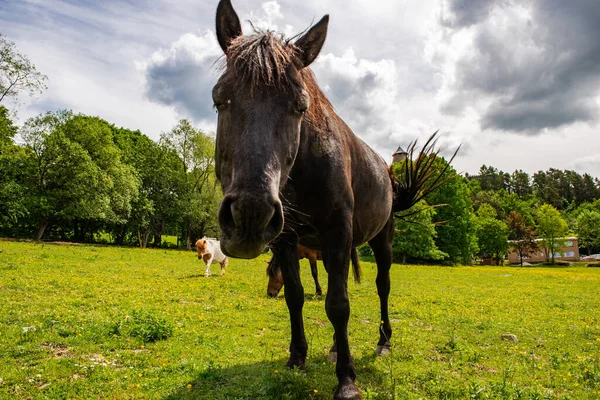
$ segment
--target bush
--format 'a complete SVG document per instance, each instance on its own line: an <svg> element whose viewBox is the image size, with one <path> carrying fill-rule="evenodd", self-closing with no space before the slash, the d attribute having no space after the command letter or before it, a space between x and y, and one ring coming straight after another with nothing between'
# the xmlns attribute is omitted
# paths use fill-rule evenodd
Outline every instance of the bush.
<svg viewBox="0 0 600 400"><path fill-rule="evenodd" d="M587 267L593 267L600 268L600 262L595 262L593 263L589 263L588 262Z"/></svg>
<svg viewBox="0 0 600 400"><path fill-rule="evenodd" d="M373 259L374 255L372 250L370 246L366 243L358 247L358 252L359 258L364 259Z"/></svg>
<svg viewBox="0 0 600 400"><path fill-rule="evenodd" d="M112 326L111 333L116 335L128 337L133 337L141 339L145 343L154 342L167 339L172 336L174 330L173 325L164 318L160 317L151 311L133 310L130 315L127 315Z"/></svg>

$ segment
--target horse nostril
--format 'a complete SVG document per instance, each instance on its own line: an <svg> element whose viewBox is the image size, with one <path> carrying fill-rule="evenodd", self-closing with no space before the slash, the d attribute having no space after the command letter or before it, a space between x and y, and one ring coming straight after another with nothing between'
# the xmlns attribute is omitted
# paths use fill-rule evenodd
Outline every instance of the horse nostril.
<svg viewBox="0 0 600 400"><path fill-rule="evenodd" d="M223 199L220 206L218 216L218 222L222 229L227 230L231 230L235 229L236 222L235 224L234 209L233 211L235 198L230 195L226 195Z"/></svg>
<svg viewBox="0 0 600 400"><path fill-rule="evenodd" d="M277 294L272 292L268 292L268 296L271 298L273 298L277 296Z"/></svg>
<svg viewBox="0 0 600 400"><path fill-rule="evenodd" d="M283 209L280 201L278 200L273 204L274 212L265 228L264 232L265 240L270 241L279 235L283 229L284 222L283 217Z"/></svg>

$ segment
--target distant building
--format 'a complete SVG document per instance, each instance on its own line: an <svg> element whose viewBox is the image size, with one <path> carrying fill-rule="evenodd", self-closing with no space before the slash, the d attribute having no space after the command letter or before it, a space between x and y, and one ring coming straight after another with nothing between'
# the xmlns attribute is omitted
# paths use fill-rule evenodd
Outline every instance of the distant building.
<svg viewBox="0 0 600 400"><path fill-rule="evenodd" d="M399 163L406 159L408 155L406 151L403 150L401 146L399 146L392 156L392 163Z"/></svg>
<svg viewBox="0 0 600 400"><path fill-rule="evenodd" d="M564 255L557 252L554 256L555 260L572 261L578 261L579 259L578 238L574 237L569 237L565 238L556 239L557 242L562 242L564 245L559 248ZM546 262L547 257L544 249L540 248L538 252L529 255L523 258L523 262L536 263ZM508 260L510 264L520 264L519 253L512 249L509 249ZM536 239L540 247L542 239Z"/></svg>

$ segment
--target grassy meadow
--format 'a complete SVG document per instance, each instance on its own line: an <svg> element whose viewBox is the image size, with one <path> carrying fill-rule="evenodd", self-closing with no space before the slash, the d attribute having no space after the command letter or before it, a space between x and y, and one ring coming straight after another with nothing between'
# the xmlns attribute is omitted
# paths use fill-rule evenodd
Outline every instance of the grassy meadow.
<svg viewBox="0 0 600 400"><path fill-rule="evenodd" d="M324 312L324 298L314 298L314 287L306 259L302 263L302 276L306 291L305 326L309 349L306 371L290 371L285 368L290 331L285 300L266 298L265 256L249 261L231 259L226 276L218 277L218 264L213 267L214 276L205 279L203 266L193 252L162 250L42 244L0 241L0 398L16 399L105 399L331 399L336 385L334 366L326 361L333 331ZM392 266L391 318L394 330L392 355L376 358L374 351L378 337L379 313L374 264L363 261L363 285L349 284L351 302L350 341L358 375L357 383L367 399L600 399L600 269L580 267L558 268ZM326 274L319 263L322 288L327 291ZM501 340L502 334L515 334L519 342Z"/></svg>

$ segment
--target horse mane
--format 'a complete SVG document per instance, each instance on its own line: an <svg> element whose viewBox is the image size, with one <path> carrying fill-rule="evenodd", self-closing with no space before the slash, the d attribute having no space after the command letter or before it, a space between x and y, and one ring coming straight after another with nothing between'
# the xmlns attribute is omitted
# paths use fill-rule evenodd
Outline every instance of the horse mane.
<svg viewBox="0 0 600 400"><path fill-rule="evenodd" d="M241 35L233 40L227 50L226 62L227 70L232 71L235 84L251 88L249 93L254 93L258 88L265 86L284 91L294 87L293 82L297 81L297 77L291 77L289 73L289 66L293 64L298 65L299 56L301 51L291 40L273 32L255 29L255 33L247 36ZM333 107L316 82L314 75L310 68L298 68L298 75L310 97L310 105L305 116L305 121L319 131L327 130L327 117L335 112Z"/></svg>
<svg viewBox="0 0 600 400"><path fill-rule="evenodd" d="M267 262L268 264L266 271L267 276L271 277L272 278L276 278L278 274L279 269L279 264L275 261L275 257L273 257Z"/></svg>

